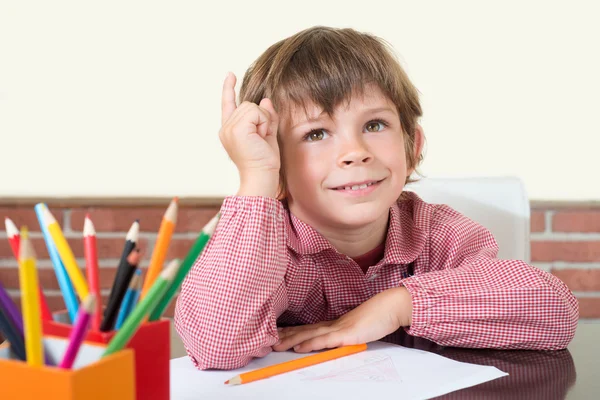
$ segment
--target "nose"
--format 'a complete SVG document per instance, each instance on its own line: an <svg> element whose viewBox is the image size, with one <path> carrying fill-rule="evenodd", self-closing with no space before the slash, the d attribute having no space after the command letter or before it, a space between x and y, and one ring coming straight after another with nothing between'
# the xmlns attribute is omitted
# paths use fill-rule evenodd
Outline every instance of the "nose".
<svg viewBox="0 0 600 400"><path fill-rule="evenodd" d="M373 160L373 156L361 138L352 138L354 139L345 140L342 147L338 161L338 165L341 167L346 167L361 164L368 164Z"/></svg>

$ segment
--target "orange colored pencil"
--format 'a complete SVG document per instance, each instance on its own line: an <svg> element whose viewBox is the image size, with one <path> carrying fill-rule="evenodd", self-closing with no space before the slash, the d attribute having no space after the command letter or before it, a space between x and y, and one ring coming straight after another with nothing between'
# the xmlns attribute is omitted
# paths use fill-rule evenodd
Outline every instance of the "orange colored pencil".
<svg viewBox="0 0 600 400"><path fill-rule="evenodd" d="M367 344L345 346L312 355L263 368L241 374L234 377L225 382L225 384L232 385L236 385L243 384L266 378L299 369L314 365L346 356L367 350Z"/></svg>
<svg viewBox="0 0 600 400"><path fill-rule="evenodd" d="M8 238L14 257L18 261L20 245L20 235L19 231L13 221L9 218L5 216L5 227ZM41 315L42 320L51 321L53 318L50 310L45 296L42 289L41 285L38 285L38 292Z"/></svg>
<svg viewBox="0 0 600 400"><path fill-rule="evenodd" d="M84 222L83 234L84 246L84 251L86 267L86 277L90 288L90 292L95 295L94 309L92 313L91 325L92 331L99 331L102 318L102 299L100 289L96 234L94 226L88 213L86 214Z"/></svg>
<svg viewBox="0 0 600 400"><path fill-rule="evenodd" d="M149 266L147 271L146 276L140 297L140 301L144 298L163 268L164 263L169 245L176 225L178 208L178 199L176 196L171 202L164 215L161 223Z"/></svg>

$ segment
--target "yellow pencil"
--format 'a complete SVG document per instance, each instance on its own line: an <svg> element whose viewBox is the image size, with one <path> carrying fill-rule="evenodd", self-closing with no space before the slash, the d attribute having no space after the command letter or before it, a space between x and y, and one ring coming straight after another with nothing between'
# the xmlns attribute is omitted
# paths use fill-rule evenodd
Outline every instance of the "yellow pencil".
<svg viewBox="0 0 600 400"><path fill-rule="evenodd" d="M89 293L88 286L82 273L76 262L75 257L67 241L64 236L58 223L45 205L42 208L42 215L44 224L47 228L52 238L66 270L81 301L87 298Z"/></svg>
<svg viewBox="0 0 600 400"><path fill-rule="evenodd" d="M171 240L177 219L178 205L178 199L176 196L171 202L164 215L161 223L149 266L147 271L146 276L140 296L140 301L144 298L163 268L163 266L167 253L168 248Z"/></svg>
<svg viewBox="0 0 600 400"><path fill-rule="evenodd" d="M21 239L19 253L19 275L21 294L21 305L23 313L23 324L27 363L32 366L43 366L44 360L42 341L41 314L39 302L38 281L35 254L31 242L28 237L28 231L26 227L22 227L20 235Z"/></svg>

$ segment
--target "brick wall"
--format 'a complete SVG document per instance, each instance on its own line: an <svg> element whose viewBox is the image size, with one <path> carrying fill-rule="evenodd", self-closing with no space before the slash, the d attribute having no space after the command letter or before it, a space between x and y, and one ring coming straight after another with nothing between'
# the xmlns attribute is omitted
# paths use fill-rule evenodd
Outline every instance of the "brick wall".
<svg viewBox="0 0 600 400"><path fill-rule="evenodd" d="M538 267L551 272L565 282L578 298L580 307L580 319L600 319L600 203L560 203L532 202L531 219L531 263Z"/></svg>
<svg viewBox="0 0 600 400"><path fill-rule="evenodd" d="M582 319L600 319L600 204L558 203L532 202L531 243L532 264L551 272L566 282L579 298ZM89 201L71 201L48 202L53 214L62 226L81 267L84 267L82 233L84 216L89 211L97 232L100 272L104 295L108 293L123 246L125 235L134 219L140 218L140 245L145 254L141 267L147 268L163 214L168 204L168 200L113 201L108 204L97 204L92 207L82 207L77 204L94 204ZM64 308L58 285L45 246L33 208L33 202L19 202L9 203L5 201L0 207L0 217L8 216L19 226L28 225L38 258L40 281L44 289L51 309L56 310ZM200 230L218 210L221 199L181 200L177 226L166 261L176 257L183 258ZM19 291L17 264L13 258L3 227L0 230L0 279L11 295L18 301ZM166 314L172 316L174 301Z"/></svg>

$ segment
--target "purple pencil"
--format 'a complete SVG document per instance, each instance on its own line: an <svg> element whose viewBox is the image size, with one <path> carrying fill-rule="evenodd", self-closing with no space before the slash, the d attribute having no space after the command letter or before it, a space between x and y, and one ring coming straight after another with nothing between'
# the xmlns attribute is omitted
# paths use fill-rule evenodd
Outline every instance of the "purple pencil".
<svg viewBox="0 0 600 400"><path fill-rule="evenodd" d="M71 368L75 360L80 347L89 327L89 323L91 316L94 311L95 307L96 298L94 294L89 294L80 307L77 316L76 321L72 329L69 339L69 343L62 360L59 365L60 368L69 369Z"/></svg>
<svg viewBox="0 0 600 400"><path fill-rule="evenodd" d="M10 321L16 329L19 335L24 338L23 322L22 315L0 282L0 307L3 311L6 317L10 319ZM44 351L45 361L46 365L54 365L51 359L48 355L46 351Z"/></svg>
<svg viewBox="0 0 600 400"><path fill-rule="evenodd" d="M0 281L0 306L4 312L8 319L9 318L16 328L19 334L23 337L23 322L21 314L1 283Z"/></svg>

